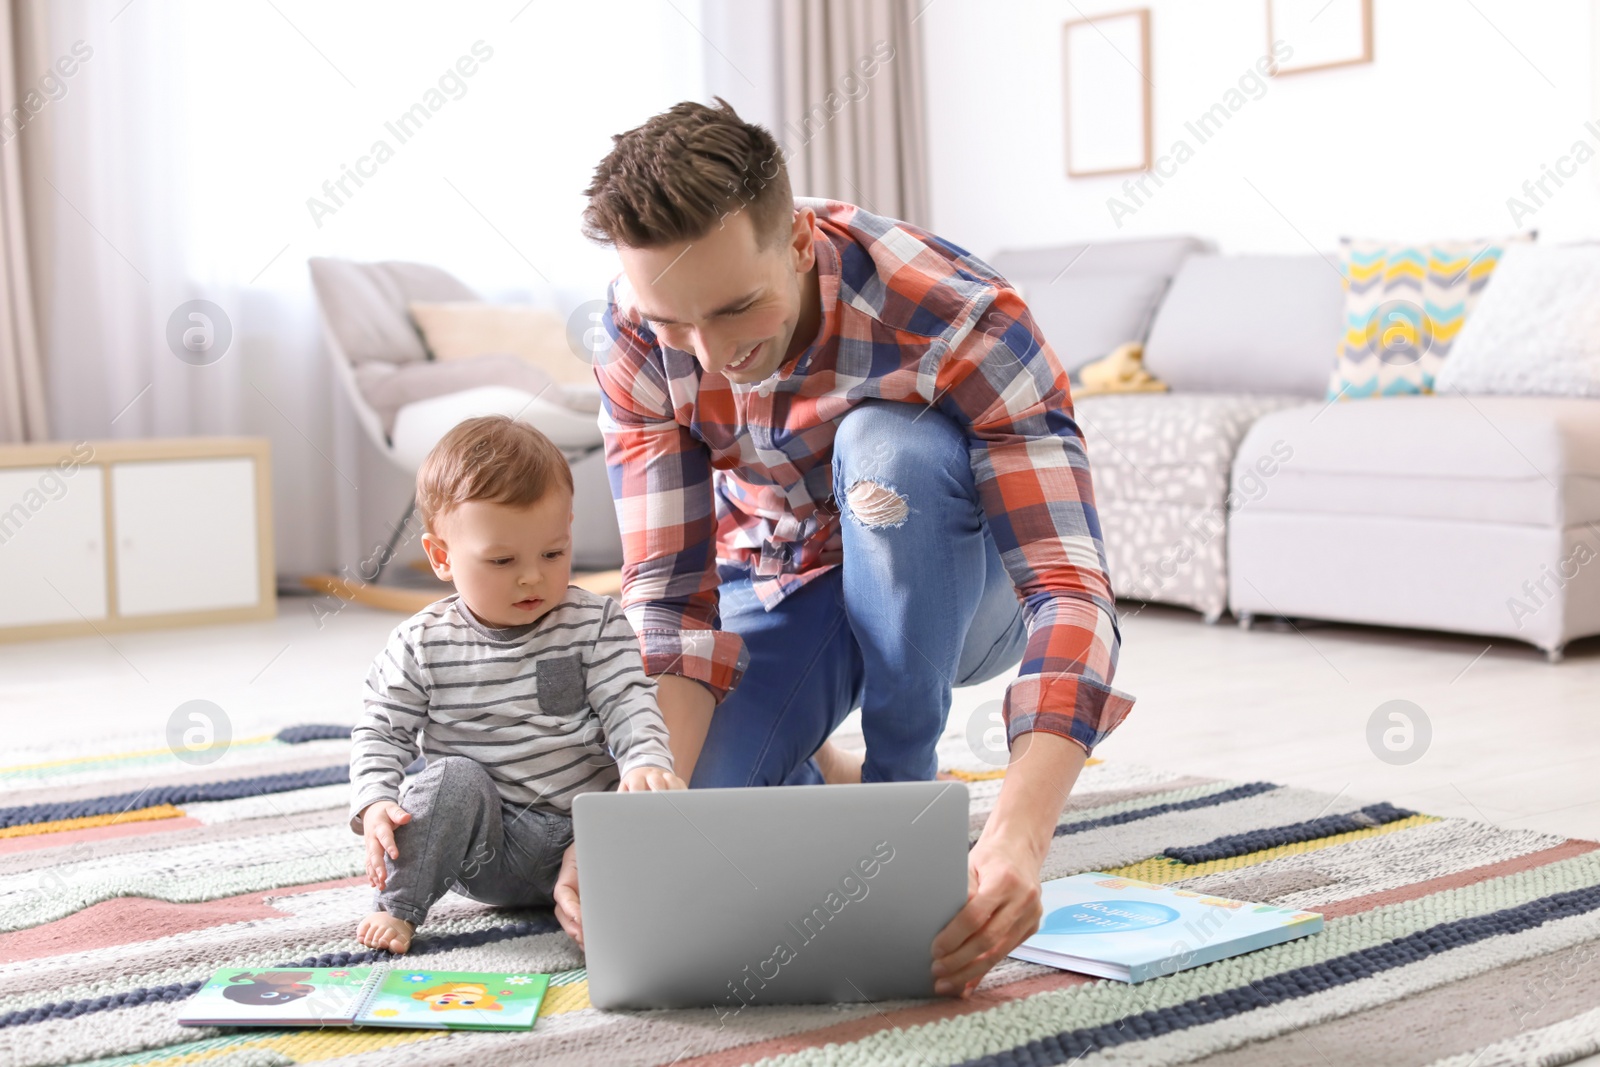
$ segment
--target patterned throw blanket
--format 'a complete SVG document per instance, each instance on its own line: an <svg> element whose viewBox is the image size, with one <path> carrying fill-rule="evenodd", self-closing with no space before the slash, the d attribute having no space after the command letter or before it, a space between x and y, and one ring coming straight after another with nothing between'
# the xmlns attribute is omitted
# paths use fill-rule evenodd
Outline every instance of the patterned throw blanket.
<svg viewBox="0 0 1600 1067"><path fill-rule="evenodd" d="M994 969L971 1000L745 1008L719 1017L715 1011L600 1012L589 1005L581 955L547 912L494 910L452 895L438 905L404 962L363 948L351 934L369 902L356 838L346 827L348 728L308 726L233 742L222 760L195 768L162 749L61 757L0 772L0 1064L283 1065L337 1060L342 1064L580 1064L694 1067L741 1064L1006 1064L1433 1064L1460 1067L1565 1062L1600 1049L1600 845L1261 782L1220 781L1095 760L1084 773L1057 830L1045 877L1093 870L1325 913L1323 933L1136 986L1103 981L1010 960ZM178 1027L179 1004L219 967L335 967L374 962L437 970L535 970L556 975L536 1028L525 1033L222 1030ZM968 781L976 837L1000 788L999 774L973 762L954 742L940 752L945 774Z"/></svg>

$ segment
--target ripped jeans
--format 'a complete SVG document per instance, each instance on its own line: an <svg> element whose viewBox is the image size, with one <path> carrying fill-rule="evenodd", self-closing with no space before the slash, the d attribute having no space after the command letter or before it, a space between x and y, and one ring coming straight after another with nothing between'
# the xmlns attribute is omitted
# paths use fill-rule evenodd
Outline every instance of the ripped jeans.
<svg viewBox="0 0 1600 1067"><path fill-rule="evenodd" d="M741 564L719 563L721 627L741 634L749 652L748 668L736 689L717 707L690 784L694 787L821 783L813 754L848 713L860 706L866 747L863 781L930 780L938 770L935 749L947 719L953 688L993 678L1020 662L1027 637L1022 608L978 500L965 432L945 414L919 404L871 399L843 416L834 441L833 484L841 516L844 561L767 612L752 590L749 569Z"/></svg>

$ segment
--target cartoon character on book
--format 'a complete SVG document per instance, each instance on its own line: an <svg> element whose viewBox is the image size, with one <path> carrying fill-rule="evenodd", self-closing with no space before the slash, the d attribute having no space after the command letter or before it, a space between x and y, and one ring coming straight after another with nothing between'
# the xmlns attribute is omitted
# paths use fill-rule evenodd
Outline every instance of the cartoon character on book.
<svg viewBox="0 0 1600 1067"><path fill-rule="evenodd" d="M428 1003L431 1011L465 1010L469 1009L499 1011L504 1009L496 997L488 992L487 986L479 983L449 982L410 994L413 999Z"/></svg>
<svg viewBox="0 0 1600 1067"><path fill-rule="evenodd" d="M304 982L313 976L311 971L265 971L259 973L243 972L230 976L228 985L222 989L222 995L231 1001L253 1006L282 1006L298 1000L315 991L315 987Z"/></svg>

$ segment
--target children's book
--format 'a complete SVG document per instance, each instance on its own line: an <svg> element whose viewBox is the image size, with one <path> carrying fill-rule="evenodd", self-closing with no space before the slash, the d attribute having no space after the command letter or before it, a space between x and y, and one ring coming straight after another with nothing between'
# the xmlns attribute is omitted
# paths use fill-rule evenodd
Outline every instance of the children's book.
<svg viewBox="0 0 1600 1067"><path fill-rule="evenodd" d="M357 967L324 969L227 969L218 972L186 1003L178 1022L185 1025L256 1026L361 1026L475 1030L525 1030L533 1026L550 981L547 974L437 971L423 968L389 970Z"/></svg>
<svg viewBox="0 0 1600 1067"><path fill-rule="evenodd" d="M1136 983L1322 931L1323 919L1319 913L1228 899L1092 871L1042 884L1043 919L1039 930L1010 954L1013 958L1110 979Z"/></svg>

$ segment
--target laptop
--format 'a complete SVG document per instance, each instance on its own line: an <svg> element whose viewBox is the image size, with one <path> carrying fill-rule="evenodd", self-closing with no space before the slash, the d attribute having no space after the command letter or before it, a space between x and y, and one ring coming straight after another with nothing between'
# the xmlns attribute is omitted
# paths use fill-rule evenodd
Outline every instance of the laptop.
<svg viewBox="0 0 1600 1067"><path fill-rule="evenodd" d="M931 943L967 898L968 794L963 783L937 781L680 790L642 793L590 792L575 797L573 815L590 1002L600 1008L717 1007L722 1018L747 1006L891 1000L933 996Z"/></svg>

